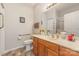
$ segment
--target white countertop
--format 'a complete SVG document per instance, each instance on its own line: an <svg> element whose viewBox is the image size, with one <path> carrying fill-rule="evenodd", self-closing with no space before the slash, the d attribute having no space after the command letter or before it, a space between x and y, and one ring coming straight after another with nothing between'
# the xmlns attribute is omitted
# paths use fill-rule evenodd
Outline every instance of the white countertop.
<svg viewBox="0 0 79 59"><path fill-rule="evenodd" d="M44 35L33 35L33 37L36 37L50 42L55 43L62 46L69 48L75 51L79 52L79 40L74 41L76 42L68 41L66 40L68 39L64 39L58 38L60 39L54 39L50 36Z"/></svg>

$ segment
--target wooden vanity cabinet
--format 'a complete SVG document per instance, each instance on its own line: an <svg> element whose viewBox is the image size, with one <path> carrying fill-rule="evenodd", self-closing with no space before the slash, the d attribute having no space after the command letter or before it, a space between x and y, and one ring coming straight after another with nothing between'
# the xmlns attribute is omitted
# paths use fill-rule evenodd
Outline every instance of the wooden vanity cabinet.
<svg viewBox="0 0 79 59"><path fill-rule="evenodd" d="M39 43L38 46L38 56L45 56L45 46Z"/></svg>
<svg viewBox="0 0 79 59"><path fill-rule="evenodd" d="M45 45L45 41L41 39L38 39L38 55L41 56L45 56L46 54L46 50L44 49L46 49Z"/></svg>
<svg viewBox="0 0 79 59"><path fill-rule="evenodd" d="M79 56L79 52L74 51L68 48L67 48L60 46L60 50L59 53L60 51L60 56Z"/></svg>
<svg viewBox="0 0 79 59"><path fill-rule="evenodd" d="M46 43L45 43L47 48L57 53L58 53L58 48L59 50L58 46L59 47L58 45L47 41Z"/></svg>
<svg viewBox="0 0 79 59"><path fill-rule="evenodd" d="M59 46L53 43L47 41L45 44L46 44L46 48L47 56L58 56L58 48Z"/></svg>
<svg viewBox="0 0 79 59"><path fill-rule="evenodd" d="M57 55L59 54L54 51L48 48L47 49L47 56L59 56Z"/></svg>
<svg viewBox="0 0 79 59"><path fill-rule="evenodd" d="M38 54L38 41L37 43L38 39L39 38L33 37L33 52L36 57Z"/></svg>
<svg viewBox="0 0 79 59"><path fill-rule="evenodd" d="M35 56L79 56L79 52L74 51L68 48L58 45L54 43L52 43L50 42L39 38L33 37L33 52Z"/></svg>
<svg viewBox="0 0 79 59"><path fill-rule="evenodd" d="M33 40L33 51L34 55L43 56L58 56L58 46L47 41L37 38L34 37ZM36 44L37 44L37 45L36 46Z"/></svg>

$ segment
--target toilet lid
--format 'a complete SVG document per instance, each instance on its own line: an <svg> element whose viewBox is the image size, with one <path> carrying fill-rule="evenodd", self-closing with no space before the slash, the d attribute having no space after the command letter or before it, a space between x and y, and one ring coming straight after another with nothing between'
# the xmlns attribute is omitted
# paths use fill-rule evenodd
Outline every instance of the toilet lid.
<svg viewBox="0 0 79 59"><path fill-rule="evenodd" d="M29 44L32 43L33 40L25 40L24 42L25 44Z"/></svg>

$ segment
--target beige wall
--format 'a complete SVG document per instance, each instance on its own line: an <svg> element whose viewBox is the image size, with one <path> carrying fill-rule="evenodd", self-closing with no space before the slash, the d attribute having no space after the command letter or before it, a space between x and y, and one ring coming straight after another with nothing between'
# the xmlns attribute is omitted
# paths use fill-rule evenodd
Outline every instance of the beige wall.
<svg viewBox="0 0 79 59"><path fill-rule="evenodd" d="M16 4L7 4L9 3L3 5L5 5L5 28L6 26L5 30L5 34L4 32L2 36L3 40L2 38L3 42L2 40L3 44L2 43L3 47L5 44L5 48L6 50L18 47L23 45L23 40L17 40L18 35L21 34L25 34L32 33L32 30L33 22L40 22L42 17L42 13L48 10L45 8L50 4L48 3L42 3L37 5L34 9L34 11L32 7L28 7L27 5L23 5L15 3ZM77 10L79 9L79 6L76 7L69 10L66 9L64 13L64 11L62 7L62 12L57 11L57 14L60 18L60 14L62 16L63 15L64 17L64 14L70 11ZM26 19L26 23L23 24L19 23L19 18L20 16L24 16ZM4 38L3 37L5 37L5 41ZM1 37L1 33L0 35Z"/></svg>
<svg viewBox="0 0 79 59"><path fill-rule="evenodd" d="M6 10L6 20L5 18L6 23L4 24L6 24L5 28L6 26L6 30L5 34L6 38L5 41L6 39L5 44L6 50L18 47L23 45L23 43L24 45L23 40L18 40L18 35L21 34L27 34L32 33L33 19L33 8L31 7L26 6L16 3L11 4L7 3L5 5L4 3ZM22 17L20 16L25 17L25 23L20 23L19 21L19 17Z"/></svg>

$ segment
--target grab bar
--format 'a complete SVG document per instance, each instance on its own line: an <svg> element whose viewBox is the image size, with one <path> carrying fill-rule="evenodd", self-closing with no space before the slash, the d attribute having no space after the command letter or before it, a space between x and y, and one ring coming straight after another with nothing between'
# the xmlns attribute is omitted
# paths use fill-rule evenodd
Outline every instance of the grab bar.
<svg viewBox="0 0 79 59"><path fill-rule="evenodd" d="M23 36L30 35L32 34L19 34L19 36Z"/></svg>
<svg viewBox="0 0 79 59"><path fill-rule="evenodd" d="M19 36L27 36L28 35L29 36L30 35L30 39L32 39L32 38L31 34L20 34Z"/></svg>

